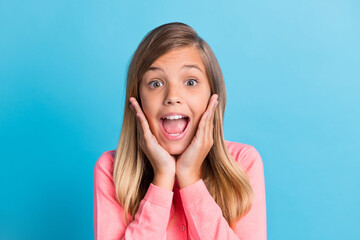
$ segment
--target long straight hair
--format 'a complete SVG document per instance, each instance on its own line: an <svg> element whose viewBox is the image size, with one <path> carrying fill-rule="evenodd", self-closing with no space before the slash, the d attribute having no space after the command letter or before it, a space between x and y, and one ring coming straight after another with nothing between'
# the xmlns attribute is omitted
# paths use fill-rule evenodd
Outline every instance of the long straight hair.
<svg viewBox="0 0 360 240"><path fill-rule="evenodd" d="M139 131L136 124L136 116L129 107L127 99L134 97L140 102L138 85L146 71L157 58L172 50L186 47L195 46L204 62L207 76L210 82L211 94L218 93L219 101L214 118L213 145L201 167L201 176L209 192L221 209L224 217L232 229L234 223L243 216L251 209L253 202L253 192L248 177L228 152L223 133L223 119L226 103L226 94L224 80L220 66L213 52L207 43L188 25L178 22L163 24L149 32L143 39L133 55L128 69L127 78L126 97L122 128L114 159L113 179L119 204L123 206L127 225L132 221L139 207L141 201L144 197L150 184L153 180L154 174L151 164L139 145Z"/></svg>

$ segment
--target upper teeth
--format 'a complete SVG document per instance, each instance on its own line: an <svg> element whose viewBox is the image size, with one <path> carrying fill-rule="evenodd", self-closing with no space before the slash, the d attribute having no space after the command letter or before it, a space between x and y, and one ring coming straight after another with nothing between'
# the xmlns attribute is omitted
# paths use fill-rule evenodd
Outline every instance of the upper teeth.
<svg viewBox="0 0 360 240"><path fill-rule="evenodd" d="M169 116L163 118L165 119L167 119L171 120L185 118L185 116L179 115L173 115Z"/></svg>

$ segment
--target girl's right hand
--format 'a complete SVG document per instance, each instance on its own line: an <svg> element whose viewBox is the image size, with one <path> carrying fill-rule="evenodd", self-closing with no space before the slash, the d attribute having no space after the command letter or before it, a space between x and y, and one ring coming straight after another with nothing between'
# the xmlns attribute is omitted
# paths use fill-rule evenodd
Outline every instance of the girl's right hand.
<svg viewBox="0 0 360 240"><path fill-rule="evenodd" d="M130 103L130 107L136 116L137 122L137 128L140 134L139 144L141 148L146 155L150 162L153 168L154 172L154 184L167 188L172 191L175 178L175 173L176 163L175 158L168 153L158 142L156 138L152 133L145 115L136 99L133 97L129 98Z"/></svg>

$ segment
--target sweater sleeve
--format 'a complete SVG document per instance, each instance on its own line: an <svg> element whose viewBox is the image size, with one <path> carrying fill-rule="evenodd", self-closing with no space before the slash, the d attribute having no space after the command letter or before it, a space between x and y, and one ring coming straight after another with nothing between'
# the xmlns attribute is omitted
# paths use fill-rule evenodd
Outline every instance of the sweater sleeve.
<svg viewBox="0 0 360 240"><path fill-rule="evenodd" d="M97 161L94 168L94 228L95 240L121 240L129 239L133 240L140 239L165 239L166 235L166 228L169 221L171 205L172 204L173 192L151 184L144 198L141 202L133 221L127 227L125 219L124 209L117 201L112 175L113 160L111 155L104 153Z"/></svg>
<svg viewBox="0 0 360 240"><path fill-rule="evenodd" d="M202 179L193 184L179 190L181 197L185 213L188 223L188 227L190 239L195 240L206 239L249 240L266 240L266 219L265 194L263 168L261 157L253 146L243 155L244 159L242 167L249 177L254 193L254 203L251 210L239 220L235 224L234 230L230 228L222 213L221 209L217 204L208 191Z"/></svg>

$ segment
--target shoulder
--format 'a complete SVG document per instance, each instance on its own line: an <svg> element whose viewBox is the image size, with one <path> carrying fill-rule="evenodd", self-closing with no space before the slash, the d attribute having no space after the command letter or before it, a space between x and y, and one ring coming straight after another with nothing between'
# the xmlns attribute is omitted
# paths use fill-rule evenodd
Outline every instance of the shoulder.
<svg viewBox="0 0 360 240"><path fill-rule="evenodd" d="M98 159L95 164L94 169L94 174L95 176L101 174L101 175L105 175L111 178L112 179L113 168L115 152L117 150L111 150L109 151L105 151Z"/></svg>
<svg viewBox="0 0 360 240"><path fill-rule="evenodd" d="M251 145L235 142L225 141L227 146L227 148L230 154L234 159L246 173L250 171L254 166L259 166L262 168L263 165L261 156L255 147Z"/></svg>

